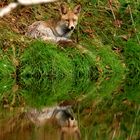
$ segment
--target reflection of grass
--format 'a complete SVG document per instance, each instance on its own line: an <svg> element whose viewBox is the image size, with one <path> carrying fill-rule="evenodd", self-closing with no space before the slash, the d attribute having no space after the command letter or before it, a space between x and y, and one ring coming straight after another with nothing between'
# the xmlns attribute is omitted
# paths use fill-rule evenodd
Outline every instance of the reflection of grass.
<svg viewBox="0 0 140 140"><path fill-rule="evenodd" d="M120 102L120 95L116 95L114 98L110 99L106 99L99 102L95 101L94 102L92 107L88 110L89 109L84 109L80 115L80 120L82 120L80 123L81 129L83 136L84 139L92 140L93 139L106 139L106 140L110 139L114 139L118 140L123 139L137 139L139 136L139 131L140 127L138 124L140 123L140 119L139 114L140 116L139 107L139 106L132 103L127 100L124 100Z"/></svg>

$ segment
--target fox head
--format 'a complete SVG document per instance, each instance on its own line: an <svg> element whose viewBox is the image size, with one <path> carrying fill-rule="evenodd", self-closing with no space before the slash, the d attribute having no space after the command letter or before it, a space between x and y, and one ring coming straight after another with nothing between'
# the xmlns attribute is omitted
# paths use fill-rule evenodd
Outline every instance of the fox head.
<svg viewBox="0 0 140 140"><path fill-rule="evenodd" d="M81 5L80 4L76 5L73 9L68 8L65 3L62 3L60 6L60 10L61 20L65 25L67 28L67 29L72 30L74 30L78 22L78 17L80 13L81 9Z"/></svg>
<svg viewBox="0 0 140 140"><path fill-rule="evenodd" d="M79 127L78 126L77 121L74 119L69 118L66 123L66 125L62 126L61 129L61 140L64 140L66 137L65 137L66 135L68 139L69 138L74 137L78 140L81 140L81 136Z"/></svg>

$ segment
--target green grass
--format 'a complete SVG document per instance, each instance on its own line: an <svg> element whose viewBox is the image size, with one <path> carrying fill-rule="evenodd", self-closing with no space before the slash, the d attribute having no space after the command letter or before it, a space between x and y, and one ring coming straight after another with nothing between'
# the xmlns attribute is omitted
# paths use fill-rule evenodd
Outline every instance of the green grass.
<svg viewBox="0 0 140 140"><path fill-rule="evenodd" d="M133 40L131 40L126 43L126 47L124 51L124 53L126 60L127 66L129 69L130 70L126 77L125 87L126 93L126 97L131 100L133 101L137 101L135 102L140 103L140 97L139 93L140 87L140 59L139 55L140 53L140 48L138 44Z"/></svg>
<svg viewBox="0 0 140 140"><path fill-rule="evenodd" d="M6 95L7 97L7 94L11 91L12 87L15 82L13 78L12 77L12 73L14 76L15 68L14 66L7 55L3 55L3 51L1 49L0 51L0 101L1 103Z"/></svg>
<svg viewBox="0 0 140 140"><path fill-rule="evenodd" d="M30 99L27 100L31 101L32 97L34 97L33 102L39 105L43 105L50 104L61 101L66 100L73 98L78 97L78 96L80 92L84 93L87 89L90 82L93 82L90 78L91 74L93 79L93 76L97 78L98 76L97 70L95 65L91 62L89 62L89 57L88 60L86 54L81 54L78 49L74 48L68 48L62 49L57 46L52 44L39 41L35 41L25 50L21 56L20 61L20 83L24 90L25 88L27 93L22 95L26 98L26 94ZM95 71L94 76L92 73L92 71Z"/></svg>

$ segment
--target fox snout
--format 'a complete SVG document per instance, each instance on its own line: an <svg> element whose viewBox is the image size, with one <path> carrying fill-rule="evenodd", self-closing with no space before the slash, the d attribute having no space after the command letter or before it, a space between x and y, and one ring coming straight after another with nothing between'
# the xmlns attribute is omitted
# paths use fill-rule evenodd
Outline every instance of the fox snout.
<svg viewBox="0 0 140 140"><path fill-rule="evenodd" d="M70 30L74 30L76 25L77 25L77 20L75 24L74 21L69 21L68 26L69 31Z"/></svg>
<svg viewBox="0 0 140 140"><path fill-rule="evenodd" d="M70 30L74 30L76 26L77 25L72 22L74 21L68 21L70 22L65 21L67 22L66 25L69 31Z"/></svg>
<svg viewBox="0 0 140 140"><path fill-rule="evenodd" d="M72 30L76 27L73 26L71 26L70 29Z"/></svg>

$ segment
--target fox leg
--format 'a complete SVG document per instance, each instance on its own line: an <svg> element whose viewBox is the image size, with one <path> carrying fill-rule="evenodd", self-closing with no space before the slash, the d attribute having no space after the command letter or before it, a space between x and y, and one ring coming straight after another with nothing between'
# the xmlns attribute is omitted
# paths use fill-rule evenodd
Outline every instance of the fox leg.
<svg viewBox="0 0 140 140"><path fill-rule="evenodd" d="M48 40L56 42L62 41L71 42L73 41L69 39L64 37L58 37L52 36L50 37L46 36L42 36L44 37L40 37L45 41L50 41Z"/></svg>
<svg viewBox="0 0 140 140"><path fill-rule="evenodd" d="M65 132L63 130L60 135L60 140L64 140L64 138Z"/></svg>
<svg viewBox="0 0 140 140"><path fill-rule="evenodd" d="M79 129L75 131L75 133L77 140L81 140L81 134Z"/></svg>
<svg viewBox="0 0 140 140"><path fill-rule="evenodd" d="M65 37L57 37L56 40L56 42L63 41L73 42L72 41L72 40Z"/></svg>

